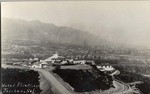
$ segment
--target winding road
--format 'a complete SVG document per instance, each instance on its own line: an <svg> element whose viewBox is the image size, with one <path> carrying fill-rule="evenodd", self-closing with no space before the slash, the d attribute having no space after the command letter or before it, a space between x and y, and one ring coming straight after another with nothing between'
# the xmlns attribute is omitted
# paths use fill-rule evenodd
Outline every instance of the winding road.
<svg viewBox="0 0 150 94"><path fill-rule="evenodd" d="M129 94L131 91L130 87L127 85L125 85L117 81L114 81L114 85L116 88L116 90L112 92L115 94Z"/></svg>
<svg viewBox="0 0 150 94"><path fill-rule="evenodd" d="M35 68L29 68L31 69L39 72L43 74L42 75L46 78L44 79L48 79L46 80L51 83L60 93L61 91L61 94L83 94L81 93L72 92L64 86L64 84L54 77L54 75L50 73L50 72L43 69ZM127 85L122 83L123 82L117 81L119 80L114 80L113 83L115 87L116 88L111 88L108 90L100 92L94 92L91 94L133 94L130 92L132 92L131 88ZM7 68L18 68L22 69L26 67L14 66L9 65L9 66L7 65L3 66L2 64L2 67ZM87 92L86 94L88 94Z"/></svg>

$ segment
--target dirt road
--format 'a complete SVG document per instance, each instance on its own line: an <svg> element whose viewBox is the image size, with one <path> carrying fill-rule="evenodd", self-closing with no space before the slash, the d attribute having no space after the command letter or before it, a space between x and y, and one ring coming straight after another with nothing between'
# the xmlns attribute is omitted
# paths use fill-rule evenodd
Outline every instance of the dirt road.
<svg viewBox="0 0 150 94"><path fill-rule="evenodd" d="M71 92L59 81L49 72L43 69L35 68L29 68L31 69L39 72L42 73L42 74L45 78L49 82L60 92L62 93L60 94L72 94L72 92ZM131 90L129 86L122 83L118 81L114 80L113 83L115 87L115 88L112 89L112 88L108 90L101 92L102 93L97 92L93 92L93 94L130 94ZM26 67L14 66L9 65L9 66L6 65L1 67L8 68L18 68L22 69ZM76 92L75 94L77 94ZM86 94L88 94L87 92Z"/></svg>
<svg viewBox="0 0 150 94"><path fill-rule="evenodd" d="M114 85L116 88L116 90L112 92L115 94L130 94L132 91L128 85L125 85L117 81L114 81Z"/></svg>
<svg viewBox="0 0 150 94"><path fill-rule="evenodd" d="M70 94L70 93L58 80L49 72L42 69L32 69L34 70L42 73L45 78L58 90L60 90L58 91L62 93L60 94Z"/></svg>

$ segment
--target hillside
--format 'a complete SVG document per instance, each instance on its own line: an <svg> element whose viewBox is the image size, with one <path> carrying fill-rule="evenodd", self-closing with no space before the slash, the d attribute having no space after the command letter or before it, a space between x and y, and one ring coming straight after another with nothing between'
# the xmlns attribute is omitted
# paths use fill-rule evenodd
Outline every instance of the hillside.
<svg viewBox="0 0 150 94"><path fill-rule="evenodd" d="M100 38L88 32L81 31L70 27L61 26L57 26L53 24L47 23L43 23L37 20L29 21L22 20L18 19L2 18L2 39L9 40L15 39L28 40L36 40L41 42L43 41L59 43L69 43L73 44L88 45L96 45L104 43Z"/></svg>
<svg viewBox="0 0 150 94"><path fill-rule="evenodd" d="M3 94L32 94L30 93L35 94L40 94L41 90L39 86L39 77L38 79L39 75L38 72L32 70L24 69L14 69L8 68L4 69L6 68L1 68L2 72L2 90Z"/></svg>
<svg viewBox="0 0 150 94"><path fill-rule="evenodd" d="M107 75L100 71L92 68L93 69L65 69L53 70L53 72L57 74L74 89L75 92L89 92L97 90L107 90L112 87L114 87L113 85L111 76Z"/></svg>

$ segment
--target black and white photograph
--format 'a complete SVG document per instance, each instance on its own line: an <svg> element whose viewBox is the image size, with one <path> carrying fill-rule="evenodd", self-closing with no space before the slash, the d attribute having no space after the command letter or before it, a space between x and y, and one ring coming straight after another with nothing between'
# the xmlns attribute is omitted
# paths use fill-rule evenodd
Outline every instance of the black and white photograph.
<svg viewBox="0 0 150 94"><path fill-rule="evenodd" d="M128 1L122 1L118 0L114 1L109 0L105 1L80 0L76 1L72 0L56 0L58 1L48 0L23 0L1 1L1 93L4 94L150 94L150 1L134 1L136 0Z"/></svg>

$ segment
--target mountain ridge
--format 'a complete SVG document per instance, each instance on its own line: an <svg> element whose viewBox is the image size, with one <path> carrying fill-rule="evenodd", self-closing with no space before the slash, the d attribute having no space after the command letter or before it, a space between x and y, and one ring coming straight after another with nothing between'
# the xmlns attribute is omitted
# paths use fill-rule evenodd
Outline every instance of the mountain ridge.
<svg viewBox="0 0 150 94"><path fill-rule="evenodd" d="M24 39L31 40L46 41L62 43L68 43L84 45L100 45L106 42L104 42L102 41L105 41L101 39L97 36L91 33L75 29L75 28L64 26L57 26L53 24L49 23L44 23L38 20L26 21L27 20L16 19L6 18L2 18L2 39L7 39L5 40L14 39Z"/></svg>

